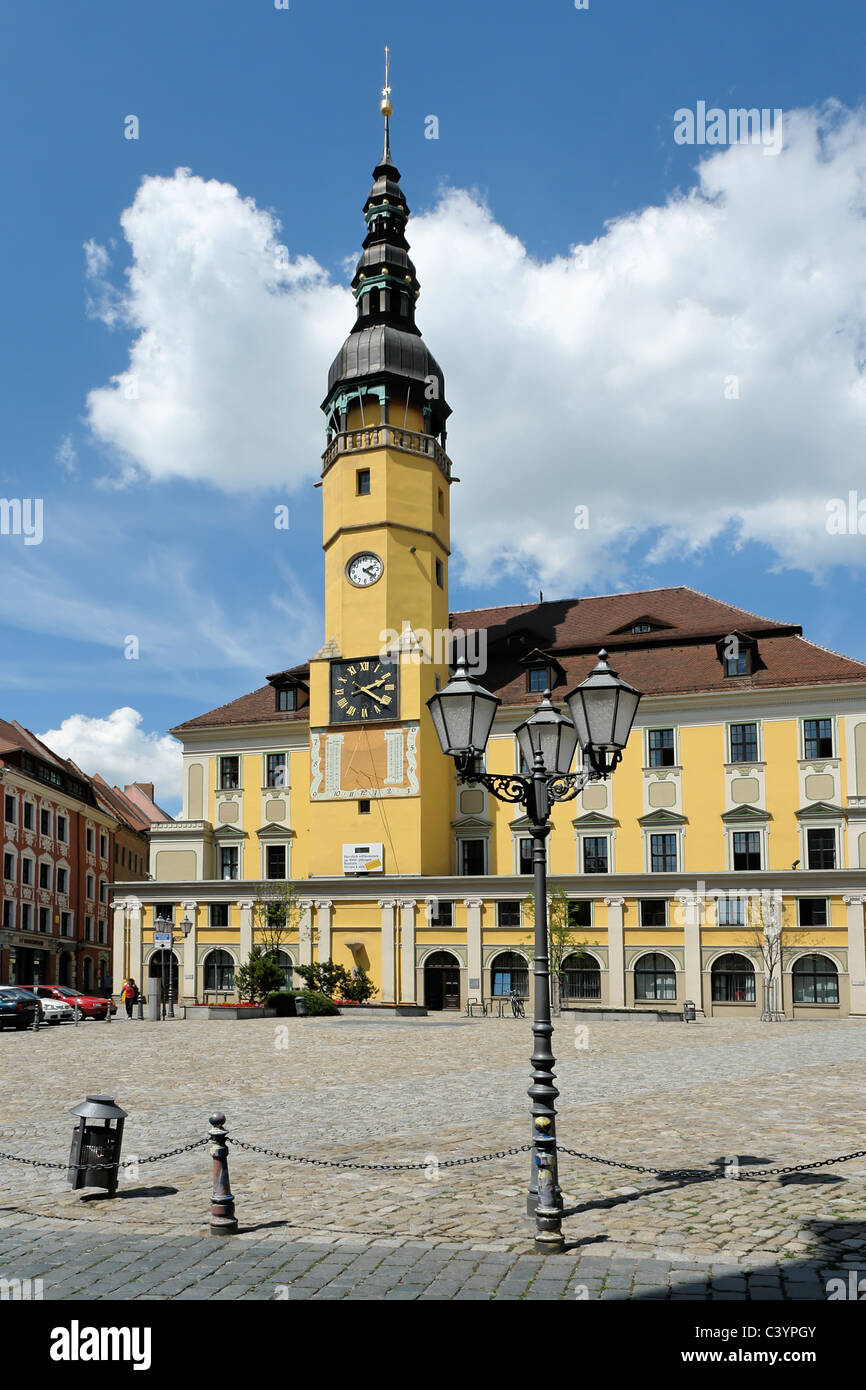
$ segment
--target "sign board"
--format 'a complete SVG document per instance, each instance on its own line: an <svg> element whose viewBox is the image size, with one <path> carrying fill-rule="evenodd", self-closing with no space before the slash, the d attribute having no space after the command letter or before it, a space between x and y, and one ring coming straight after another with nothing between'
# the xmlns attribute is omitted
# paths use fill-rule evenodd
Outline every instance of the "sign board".
<svg viewBox="0 0 866 1390"><path fill-rule="evenodd" d="M158 946L170 946L172 943L172 938L169 933L161 932L154 932L154 944Z"/></svg>
<svg viewBox="0 0 866 1390"><path fill-rule="evenodd" d="M480 979L474 977L469 979L469 989L480 989Z"/></svg>
<svg viewBox="0 0 866 1390"><path fill-rule="evenodd" d="M383 872L383 842L374 844L342 844L342 858L343 872L348 874L357 873Z"/></svg>

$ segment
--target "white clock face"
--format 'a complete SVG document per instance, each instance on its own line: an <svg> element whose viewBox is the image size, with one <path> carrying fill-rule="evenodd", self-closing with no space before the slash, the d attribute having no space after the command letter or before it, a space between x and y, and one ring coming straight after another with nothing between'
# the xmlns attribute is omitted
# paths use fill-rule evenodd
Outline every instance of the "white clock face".
<svg viewBox="0 0 866 1390"><path fill-rule="evenodd" d="M349 563L346 571L349 581L357 587L366 587L375 583L381 576L383 572L383 562L378 556L371 552L364 552L355 556Z"/></svg>

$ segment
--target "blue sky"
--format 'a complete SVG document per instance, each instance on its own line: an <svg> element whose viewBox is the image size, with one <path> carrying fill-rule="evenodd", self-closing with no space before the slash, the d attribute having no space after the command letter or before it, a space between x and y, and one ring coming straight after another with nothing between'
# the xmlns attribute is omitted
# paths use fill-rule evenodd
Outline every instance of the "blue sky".
<svg viewBox="0 0 866 1390"><path fill-rule="evenodd" d="M684 366L660 359L656 411L642 399L648 435L617 433L617 415L589 409L614 378L575 382L561 430L545 435L546 469L485 447L487 413L505 414L472 362L496 349L499 319L486 339L481 309L455 324L466 290L449 300L449 284L469 264L476 285L489 247L506 315L512 286L523 297L512 358L496 379L513 372L525 425L537 401L537 354L519 361L528 304L576 244L598 245L607 297L594 330L588 316L558 320L547 337L584 336L581 362L591 362L600 324L615 365L618 347L645 332L649 352L666 294L628 324L629 298L608 282L634 255L642 288L657 257L663 260L671 315L707 277L674 281L702 234L690 197L699 160L711 152L673 142L673 114L702 100L709 106L825 111L839 144L809 165L807 143L764 161L760 151L728 151L718 167L715 204L736 206L712 312L722 313L730 277L731 314L739 320L801 244L826 243L820 217L839 230L831 193L813 195L812 181L832 161L855 184L866 166L860 117L865 30L863 8L850 0L565 0L536 5L293 1L283 12L271 0L150 0L143 6L12 2L5 11L0 110L4 131L0 496L44 499L44 542L26 547L21 537L0 536L0 713L38 731L56 730L72 715L102 721L121 706L142 717L113 731L92 727L80 761L103 750L108 775L144 777L149 746L158 772L165 767L165 744L146 744L176 723L259 685L265 673L305 658L325 636L321 631L319 493L314 488L327 367L352 321L346 285L363 233L362 206L378 151L382 44L392 45L393 147L419 235L409 232L422 286L418 323L445 371L455 414L448 445L460 477L471 481L455 498L451 607L685 583L771 617L801 621L808 637L866 659L861 619L863 537L842 538L814 559L822 477L828 498L858 487L856 417L841 415L856 392L859 368L846 371L865 338L863 280L834 288L834 321L820 318L824 289L795 295L797 350L764 336L757 408L747 391L729 442L749 465L731 470L729 498L733 518L760 477L761 493L746 527L718 522L726 504L724 467L713 456ZM139 426L103 396L105 411L87 405L90 392L115 392L133 347L145 333L170 335L177 305L189 304L194 342L212 340L192 366L182 414L226 398L219 371L249 370L233 415L248 445L185 472L184 441L153 394ZM260 319L230 290L214 318L181 262L172 281L160 269L179 240L175 212L246 263L251 205L316 269L298 272L318 337L304 318L275 325L272 285L262 294ZM579 557L565 531L556 538L557 564L542 558L549 498L515 546L529 508L513 480L582 502L604 471L606 430L611 436L611 475L597 515L609 507L610 532ZM789 468L781 423L786 391L805 402L815 390L811 452ZM811 278L862 259L862 209ZM470 514L480 490L513 494L487 533ZM132 244L120 227L148 179L155 197L141 209ZM658 493L691 493L672 533ZM286 472L260 461L280 429L285 429ZM712 522L700 519L701 474L713 483ZM277 503L291 505L291 531L278 534L270 524ZM790 197L782 245L768 206ZM238 193L220 206L206 205L208 180ZM669 217L661 234L647 211L679 204L683 218ZM142 280L131 308L125 271L137 256ZM220 295L223 275L216 250L203 284ZM630 251L610 235L610 223L634 226ZM817 385L827 344L848 337ZM286 348L285 408L274 353ZM140 638L140 659L124 660L124 638ZM140 119L139 140L124 139L124 118ZM615 493L636 499L632 512L616 515ZM425 116L439 116L439 139L425 139ZM175 169L189 169L192 184L178 185Z"/></svg>

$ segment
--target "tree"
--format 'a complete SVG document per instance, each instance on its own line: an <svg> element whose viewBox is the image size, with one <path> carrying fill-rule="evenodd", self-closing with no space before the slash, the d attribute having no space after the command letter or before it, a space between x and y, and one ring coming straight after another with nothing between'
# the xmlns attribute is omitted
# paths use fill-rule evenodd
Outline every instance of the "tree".
<svg viewBox="0 0 866 1390"><path fill-rule="evenodd" d="M372 980L363 967L355 967L342 986L342 998L350 1002L362 1003L372 997L377 991Z"/></svg>
<svg viewBox="0 0 866 1390"><path fill-rule="evenodd" d="M297 900L293 884L282 880L273 880L267 882L267 887L259 891L253 901L252 916L254 933L266 950L276 952L289 934L297 930L300 913L300 905Z"/></svg>
<svg viewBox="0 0 866 1390"><path fill-rule="evenodd" d="M785 910L780 892L776 890L771 892L762 892L754 903L749 895L746 899L746 913L751 930L752 942L760 955L763 968L765 992L762 1001L761 1021L785 1021L783 1002L781 998L781 972Z"/></svg>
<svg viewBox="0 0 866 1390"><path fill-rule="evenodd" d="M330 960L296 967L296 972L303 979L308 990L322 993L332 998L336 992L340 997L351 997L344 993L349 984L350 978L346 969Z"/></svg>
<svg viewBox="0 0 866 1390"><path fill-rule="evenodd" d="M551 1007L555 1010L559 1009L563 961L570 955L585 956L587 941L576 939L571 921L571 904L566 888L561 885L554 885L548 895L548 949L550 972ZM534 922L535 908L535 896L532 892L525 901Z"/></svg>
<svg viewBox="0 0 866 1390"><path fill-rule="evenodd" d="M242 1000L247 1000L253 1004L264 1000L268 994L280 988L284 981L284 971L278 963L275 948L270 949L254 944L246 962L237 969L235 980L237 992Z"/></svg>

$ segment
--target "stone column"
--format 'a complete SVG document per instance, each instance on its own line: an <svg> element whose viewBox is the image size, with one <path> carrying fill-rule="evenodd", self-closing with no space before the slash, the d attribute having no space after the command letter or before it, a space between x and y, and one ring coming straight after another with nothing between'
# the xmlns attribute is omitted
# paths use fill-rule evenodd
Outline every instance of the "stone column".
<svg viewBox="0 0 866 1390"><path fill-rule="evenodd" d="M701 955L701 912L704 902L703 896L692 891L675 895L683 908L684 940L684 978L685 998L695 1002L696 1012L704 1012L702 968Z"/></svg>
<svg viewBox="0 0 866 1390"><path fill-rule="evenodd" d="M325 962L332 958L331 920L333 904L331 900L316 900L315 905L317 912L318 946L318 961Z"/></svg>
<svg viewBox="0 0 866 1390"><path fill-rule="evenodd" d="M609 1005L615 1008L624 1008L626 1003L625 982L624 937L623 915L624 897L605 897L604 901L607 907L608 923L608 949Z"/></svg>
<svg viewBox="0 0 866 1390"><path fill-rule="evenodd" d="M131 973L135 975L131 959L128 954L127 933L127 909L126 900L115 900L112 905L113 915L112 942L112 968L114 991L119 994L124 979Z"/></svg>
<svg viewBox="0 0 866 1390"><path fill-rule="evenodd" d="M381 911L381 947L382 965L381 998L384 1003L396 1003L395 982L396 973L395 966L395 922L396 900L390 899L378 900Z"/></svg>
<svg viewBox="0 0 866 1390"><path fill-rule="evenodd" d="M299 956L298 965L309 965L313 963L312 956L312 900L299 900Z"/></svg>
<svg viewBox="0 0 866 1390"><path fill-rule="evenodd" d="M184 938L182 946L182 969L179 984L179 1004L192 1005L196 1003L198 990L197 971L197 938L198 928L197 915L198 905L196 901L183 901L180 906L192 921L193 925L188 935Z"/></svg>
<svg viewBox="0 0 866 1390"><path fill-rule="evenodd" d="M481 915L483 903L483 898L468 898L464 900L467 910L467 961L468 965L467 982L467 999L476 998L482 1002L484 994ZM478 981L477 986L473 984L474 979Z"/></svg>
<svg viewBox="0 0 866 1390"><path fill-rule="evenodd" d="M850 995L850 1011L852 1015L866 1015L866 933L864 929L863 905L866 898L860 895L852 894L843 896L847 911L848 943L848 964Z"/></svg>
<svg viewBox="0 0 866 1390"><path fill-rule="evenodd" d="M128 973L134 977L141 993L146 993L145 967L143 955L142 934L142 905L139 899L131 897L126 899L129 927Z"/></svg>
<svg viewBox="0 0 866 1390"><path fill-rule="evenodd" d="M237 902L241 915L239 949L239 962L242 966L248 960L253 944L253 900L245 899Z"/></svg>
<svg viewBox="0 0 866 1390"><path fill-rule="evenodd" d="M415 920L416 900L405 900L400 902L401 939L400 984L399 998L401 1003L416 1003L415 965Z"/></svg>

